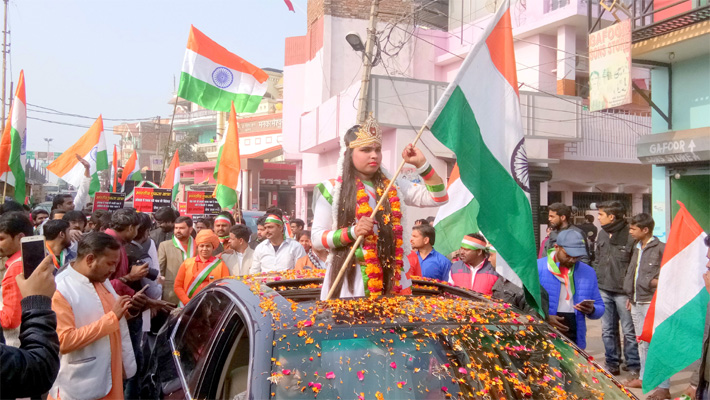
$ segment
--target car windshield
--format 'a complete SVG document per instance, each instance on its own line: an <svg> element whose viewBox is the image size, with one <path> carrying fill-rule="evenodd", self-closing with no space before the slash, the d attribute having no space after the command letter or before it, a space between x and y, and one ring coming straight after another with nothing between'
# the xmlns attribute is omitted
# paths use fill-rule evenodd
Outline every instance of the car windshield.
<svg viewBox="0 0 710 400"><path fill-rule="evenodd" d="M271 392L274 399L352 398L363 399L444 399L455 398L478 399L523 398L546 399L558 398L585 399L593 398L626 399L631 397L596 366L558 336L546 328L521 325L443 325L439 324L407 327L375 327L299 329L281 331L277 333L272 361Z"/></svg>

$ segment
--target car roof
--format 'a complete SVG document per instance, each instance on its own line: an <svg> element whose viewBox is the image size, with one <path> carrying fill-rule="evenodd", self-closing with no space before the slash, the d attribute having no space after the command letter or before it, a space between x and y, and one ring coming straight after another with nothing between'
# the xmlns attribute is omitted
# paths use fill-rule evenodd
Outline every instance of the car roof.
<svg viewBox="0 0 710 400"><path fill-rule="evenodd" d="M235 294L234 298L260 310L264 316L270 319L273 329L305 328L331 325L374 324L378 325L440 323L523 324L543 323L539 318L522 313L509 305L480 294L450 285L444 282L423 278L413 278L412 296L382 296L378 298L355 298L320 301L320 295L324 274L323 269L301 272L291 271L229 278L216 282L216 286L226 288Z"/></svg>

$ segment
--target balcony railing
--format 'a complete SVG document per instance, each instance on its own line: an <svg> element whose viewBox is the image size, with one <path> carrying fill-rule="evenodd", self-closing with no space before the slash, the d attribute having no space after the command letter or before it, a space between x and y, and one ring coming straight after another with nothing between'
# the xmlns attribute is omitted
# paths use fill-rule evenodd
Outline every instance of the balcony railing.
<svg viewBox="0 0 710 400"><path fill-rule="evenodd" d="M667 1L663 2L658 0L635 0L630 7L632 23L632 42L635 43L678 30L700 22L710 20L710 5L708 0L691 0Z"/></svg>
<svg viewBox="0 0 710 400"><path fill-rule="evenodd" d="M175 124L182 124L182 125L200 122L207 122L216 121L217 115L217 111L211 110L198 110L198 111L176 114L175 117Z"/></svg>

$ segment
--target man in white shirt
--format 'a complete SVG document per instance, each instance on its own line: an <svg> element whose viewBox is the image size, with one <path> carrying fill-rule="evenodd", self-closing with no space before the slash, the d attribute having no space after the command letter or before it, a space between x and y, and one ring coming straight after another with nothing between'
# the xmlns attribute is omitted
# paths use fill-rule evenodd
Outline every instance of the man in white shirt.
<svg viewBox="0 0 710 400"><path fill-rule="evenodd" d="M296 262L298 259L306 255L303 246L298 242L290 238L284 238L284 225L282 216L275 213L267 215L264 226L265 230L265 235L267 239L260 244L255 249L250 273L255 274L265 272L283 271L295 268Z"/></svg>
<svg viewBox="0 0 710 400"><path fill-rule="evenodd" d="M228 244L232 252L224 252L221 257L229 269L232 275L237 276L249 274L250 269L252 265L254 250L249 247L250 230L246 225L238 224L230 228L230 238Z"/></svg>

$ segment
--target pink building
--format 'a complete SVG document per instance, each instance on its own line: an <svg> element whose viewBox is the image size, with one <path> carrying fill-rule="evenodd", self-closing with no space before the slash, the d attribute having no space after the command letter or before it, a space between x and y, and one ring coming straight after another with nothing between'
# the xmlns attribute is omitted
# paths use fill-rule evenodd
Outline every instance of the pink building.
<svg viewBox="0 0 710 400"><path fill-rule="evenodd" d="M536 223L544 224L547 220L539 220L537 209L551 201L563 201L578 208L580 217L591 208L589 204L612 198L622 200L635 212L650 209L651 170L637 161L635 145L637 138L650 133L650 114L647 106L639 100L621 110L591 113L585 109L588 103L587 28L587 3L583 0L541 0L513 3L513 20L522 112L531 176L531 195ZM286 159L297 162L296 179L296 215L310 219L310 202L313 185L335 176L340 136L355 123L361 75L362 55L352 50L345 40L346 34L353 31L366 38L370 1L308 0L307 35L287 39L284 71L283 146ZM379 18L381 61L373 69L367 105L383 127L383 166L392 172L401 160L401 151L413 138L495 11L490 0L473 0L437 2L438 10L431 7L432 1L382 1ZM447 177L456 160L453 154L427 131L419 145L436 170ZM648 88L648 71L640 69L632 73L641 88ZM410 221L433 214L436 210L411 210ZM417 26L405 14L416 15ZM601 24L606 27L610 22L602 17Z"/></svg>

